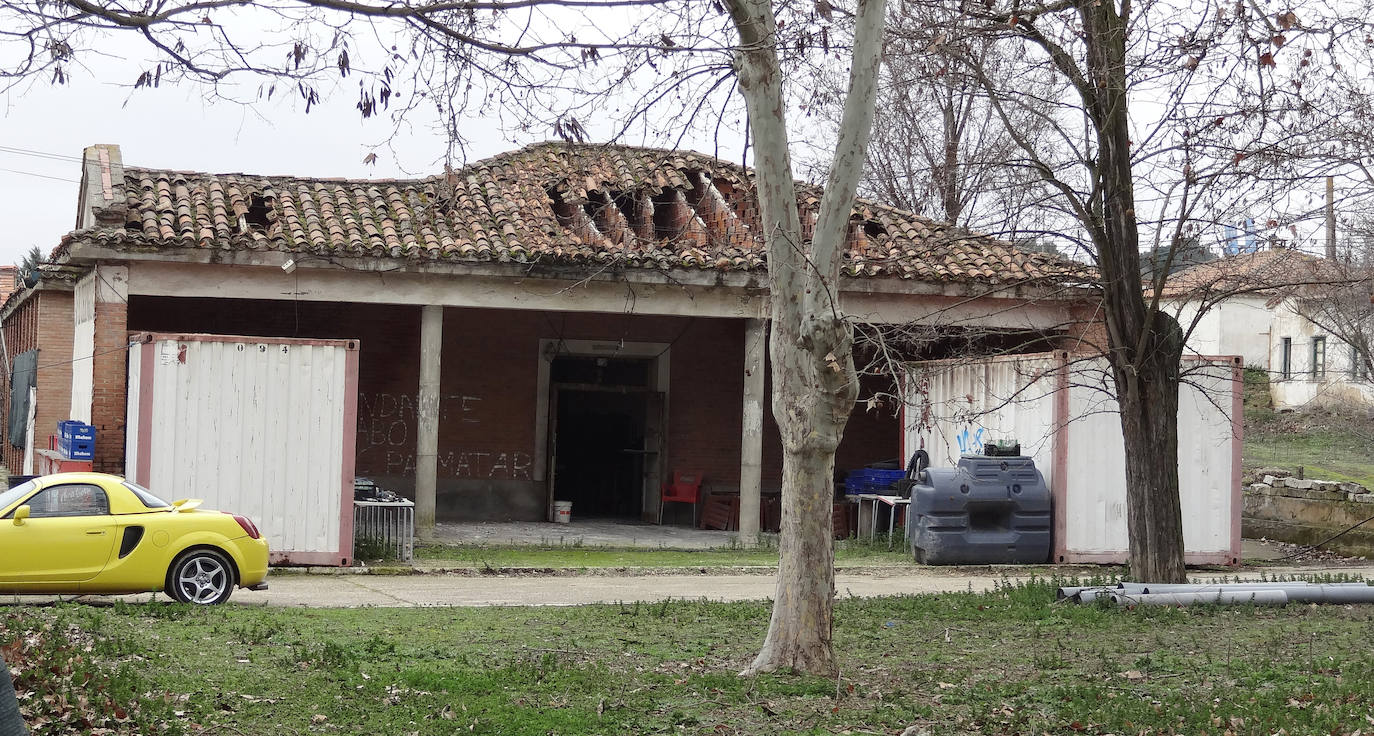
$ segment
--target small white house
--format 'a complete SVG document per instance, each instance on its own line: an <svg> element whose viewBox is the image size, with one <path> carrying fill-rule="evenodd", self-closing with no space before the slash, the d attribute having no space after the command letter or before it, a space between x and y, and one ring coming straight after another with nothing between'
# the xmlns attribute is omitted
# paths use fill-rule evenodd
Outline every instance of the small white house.
<svg viewBox="0 0 1374 736"><path fill-rule="evenodd" d="M1268 372L1274 408L1292 409L1310 405L1374 406L1374 389L1365 361L1345 338L1370 331L1374 325L1360 329L1357 325L1367 316L1367 285L1354 279L1346 268L1322 258L1285 248L1273 249L1228 257L1183 270L1171 276L1162 293L1162 301L1188 335L1187 354L1203 356L1240 355L1246 367L1263 369ZM1341 321L1330 319L1326 305L1347 296L1353 290L1359 298Z"/></svg>

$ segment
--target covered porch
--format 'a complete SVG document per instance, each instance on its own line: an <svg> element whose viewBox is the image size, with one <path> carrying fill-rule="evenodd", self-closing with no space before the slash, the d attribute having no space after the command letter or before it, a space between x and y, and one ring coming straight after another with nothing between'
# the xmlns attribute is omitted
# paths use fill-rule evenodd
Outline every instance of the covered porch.
<svg viewBox="0 0 1374 736"><path fill-rule="evenodd" d="M353 339L359 342L356 473L417 501L417 527L426 537L437 523L552 521L555 501L572 501L574 518L640 523L659 519L661 483L675 470L701 474L704 493L738 493L742 510L781 486L781 447L771 409L766 351L767 326L758 290L742 283L639 283L629 274L616 281L490 280L477 292L465 281L322 267L294 273L248 264L181 264L133 262L121 269L128 285L127 331ZM938 312L944 322L991 331L1032 331L1052 335L1071 322L1071 305L1050 300L986 297L982 306L918 283L872 284L852 281L842 298L870 324L906 324ZM889 376L867 376L837 456L838 471L898 458L903 430L895 402L870 403L875 396L895 393ZM685 503L664 508L664 523L690 526L695 512ZM576 287L556 308L530 293L552 295Z"/></svg>

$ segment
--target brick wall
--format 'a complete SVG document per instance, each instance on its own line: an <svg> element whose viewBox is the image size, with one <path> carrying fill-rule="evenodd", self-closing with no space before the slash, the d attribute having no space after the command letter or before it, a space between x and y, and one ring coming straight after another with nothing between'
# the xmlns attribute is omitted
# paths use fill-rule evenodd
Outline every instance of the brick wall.
<svg viewBox="0 0 1374 736"><path fill-rule="evenodd" d="M859 396L836 452L835 467L841 476L850 470L861 468L871 463L892 460L900 454L901 433L898 409L891 398L884 399L884 405L868 411L866 404L868 399L882 393L890 395L896 393L888 381L867 375L861 379ZM769 397L764 408L764 428L765 438L762 463L762 486L765 491L775 491L781 488L782 466L782 449L779 429L772 411L771 396L771 363L766 384Z"/></svg>
<svg viewBox="0 0 1374 736"><path fill-rule="evenodd" d="M97 301L95 307L94 350L92 360L92 387L91 424L96 428L96 441L93 465L95 471L122 475L124 470L125 440L127 401L128 334L127 325L128 307L123 301ZM67 344L70 351L72 323L70 312L67 321ZM71 374L68 370L67 391L71 391Z"/></svg>
<svg viewBox="0 0 1374 736"><path fill-rule="evenodd" d="M37 346L37 328L38 312L37 295L33 295L5 318L3 334L10 361L17 355ZM0 371L5 374L0 379L3 383L3 394L0 394L0 414L3 418L0 429L3 433L3 448L5 463L13 475L22 472L22 450L11 446L9 429L9 398L12 390L10 371Z"/></svg>
<svg viewBox="0 0 1374 736"><path fill-rule="evenodd" d="M39 349L37 380L34 448L41 449L47 446L48 435L56 433L56 422L69 418L70 404L72 341L72 292L46 289L34 293L8 317L4 326L6 345L11 362L17 354L35 348ZM7 428L10 387L7 373L3 378L3 392L0 396L0 426L6 427L3 445L5 463L12 474L22 473L24 459L22 449L10 446Z"/></svg>
<svg viewBox="0 0 1374 736"><path fill-rule="evenodd" d="M1086 305L1075 309L1071 313L1072 321L1059 343L1059 348L1083 355L1094 355L1106 353L1108 345L1108 336L1104 316L1099 308L1093 305Z"/></svg>
<svg viewBox="0 0 1374 736"><path fill-rule="evenodd" d="M666 468L701 470L708 487L737 489L739 478L744 322L740 320L450 308L445 310L442 357L438 516L442 518L544 518L544 478L535 476L536 426L537 386L540 339L671 343ZM129 330L359 339L360 345L357 471L410 494L413 490L420 311L419 307L132 297L129 315ZM881 413L856 413L841 449L842 468L896 456L899 439L895 417ZM780 445L769 403L766 407L764 488L778 488L781 476Z"/></svg>

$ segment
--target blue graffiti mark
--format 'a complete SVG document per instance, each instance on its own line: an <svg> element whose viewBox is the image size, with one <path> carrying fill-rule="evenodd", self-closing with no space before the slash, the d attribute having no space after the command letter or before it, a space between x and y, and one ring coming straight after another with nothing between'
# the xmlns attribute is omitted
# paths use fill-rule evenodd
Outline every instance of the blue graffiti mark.
<svg viewBox="0 0 1374 736"><path fill-rule="evenodd" d="M985 429L981 428L977 428L976 432L971 432L971 427L967 427L956 436L956 440L961 454L976 452L980 452L984 444L983 440L985 433Z"/></svg>

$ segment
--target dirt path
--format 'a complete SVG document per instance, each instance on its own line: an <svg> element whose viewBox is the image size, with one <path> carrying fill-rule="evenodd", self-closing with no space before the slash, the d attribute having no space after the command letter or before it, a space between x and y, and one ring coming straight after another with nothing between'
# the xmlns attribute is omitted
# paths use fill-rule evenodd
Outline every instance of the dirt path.
<svg viewBox="0 0 1374 736"><path fill-rule="evenodd" d="M547 606L705 598L714 601L772 599L775 583L773 576L756 574L616 576L594 575L556 576L483 576L432 574L398 576L343 574L335 575L285 574L269 577L270 589L262 592L236 591L233 602L248 605L332 607L378 606L387 607L536 605ZM908 569L836 574L836 589L839 597L869 597L991 589L1003 576L992 574L963 574L941 570L914 570ZM1272 574L1307 574L1338 573L1374 579L1374 566L1286 568L1268 571ZM1216 576L1203 572L1194 579L1205 580ZM1245 577L1258 578L1257 572Z"/></svg>

